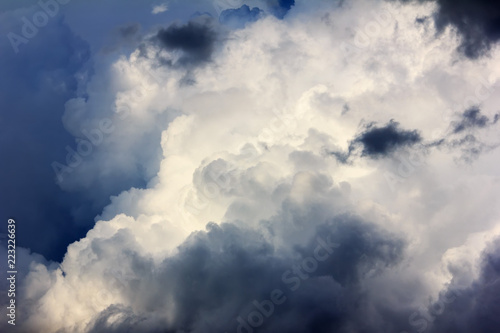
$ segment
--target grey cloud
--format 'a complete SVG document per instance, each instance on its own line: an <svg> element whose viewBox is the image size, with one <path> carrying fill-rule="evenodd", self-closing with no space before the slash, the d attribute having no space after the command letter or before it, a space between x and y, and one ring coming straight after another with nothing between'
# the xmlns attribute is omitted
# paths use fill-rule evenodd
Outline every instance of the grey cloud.
<svg viewBox="0 0 500 333"><path fill-rule="evenodd" d="M460 150L461 155L458 159L468 163L470 163L477 159L480 155L496 148L498 144L485 142L480 136L481 132L491 126L496 124L499 118L499 114L496 114L492 119L481 113L481 110L477 107L471 107L458 116L460 120L452 121L450 124L450 132L436 143L435 146L439 147L444 146L452 150Z"/></svg>
<svg viewBox="0 0 500 333"><path fill-rule="evenodd" d="M399 129L399 123L392 120L383 127L377 127L372 123L367 126L364 132L359 135L354 141L355 144L362 144L362 156L368 156L374 158L388 155L400 147L407 147L412 146L420 142L422 139L419 133L415 130L405 130Z"/></svg>
<svg viewBox="0 0 500 333"><path fill-rule="evenodd" d="M211 60L217 38L217 35L214 29L210 26L208 22L202 22L193 20L184 25L172 24L167 28L159 30L155 38L159 41L161 46L169 50L177 50L183 53L182 57L178 60L181 65L197 65L208 62Z"/></svg>
<svg viewBox="0 0 500 333"><path fill-rule="evenodd" d="M96 319L89 325L88 332L91 333L102 333L106 332L111 333L134 333L138 332L159 333L164 333L175 332L163 329L166 325L165 320L160 318L156 318L152 316L140 316L135 314L131 307L127 307L122 305L111 305L106 310L102 311Z"/></svg>
<svg viewBox="0 0 500 333"><path fill-rule="evenodd" d="M361 157L367 157L375 159L389 156L397 150L403 148L410 148L415 149L414 145L421 144L420 148L440 148L445 147L451 151L458 150L461 155L457 159L469 163L477 159L481 154L495 149L497 145L484 142L478 136L477 131L484 129L497 123L500 116L498 113L491 119L481 113L480 109L476 107L472 107L465 111L459 116L459 120L450 122L450 131L440 139L425 143L418 130L405 130L399 128L399 123L393 120L383 127L377 126L373 123L366 125L365 130L354 138L351 142L347 151L335 150L328 151L328 154L334 156L339 163L346 164L351 163L351 157L356 154L357 149L361 147Z"/></svg>
<svg viewBox="0 0 500 333"><path fill-rule="evenodd" d="M491 124L495 124L498 120L499 115L497 113L494 117L494 120L490 121L488 117L484 115L482 115L480 109L476 107L472 107L464 112L461 116L461 120L458 122L452 122L453 130L454 133L458 133L463 131L467 129L476 128L483 128Z"/></svg>
<svg viewBox="0 0 500 333"><path fill-rule="evenodd" d="M381 128L374 123L370 123L364 127L364 131L357 135L351 142L347 152L337 151L330 151L329 154L335 157L340 163L348 163L351 156L355 153L358 148L361 148L361 157L368 157L374 159L385 157L390 155L400 148L411 147L422 141L422 137L417 130L408 130L400 129L398 122L392 120Z"/></svg>
<svg viewBox="0 0 500 333"><path fill-rule="evenodd" d="M462 36L462 41L460 49L465 55L471 58L476 58L488 51L493 43L497 42L500 38L500 2L496 0L464 1L442 0L438 0L439 6L439 10L436 16L436 25L441 32L447 25L451 24L455 26Z"/></svg>
<svg viewBox="0 0 500 333"><path fill-rule="evenodd" d="M126 289L135 291L127 296L133 298L135 311L115 305L102 312L93 325L91 332L125 331L205 332L238 331L238 316L247 321L250 313L255 310L254 300L265 303L273 290L281 290L286 301L274 307L273 312L257 329L261 332L274 332L278 329L284 332L326 332L330 329L346 329L350 327L366 327L363 317L369 309L370 298L361 291L360 283L365 279L381 274L386 268L396 264L402 257L404 242L382 230L353 216L343 215L319 224L312 238L305 245L287 244L285 249L276 246L261 233L226 223L219 226L213 223L207 224L207 232L195 232L179 248L179 254L166 260L156 269L138 266L134 273L148 283L138 283ZM308 273L304 268L306 258L313 258L316 253L320 253L324 260ZM173 308L175 308L173 320L168 323L159 319ZM107 321L118 313L120 318L111 324ZM324 243L321 252L317 252L320 245L319 237ZM361 300L365 305L360 307L354 305Z"/></svg>
<svg viewBox="0 0 500 333"><path fill-rule="evenodd" d="M500 40L500 2L497 0L462 1L446 0L417 0L420 2L436 1L438 5L438 9L434 16L434 19L438 33L443 32L446 27L451 25L456 28L461 37L461 43L458 50L471 59L475 59L488 53L492 45ZM399 0L403 2L411 2L415 0ZM417 20L422 20L418 17Z"/></svg>
<svg viewBox="0 0 500 333"><path fill-rule="evenodd" d="M427 321L428 325L432 327L431 332L454 332L461 333L470 332L491 333L498 332L500 324L500 239L497 239L488 250L483 253L480 277L467 288L461 288L455 285L455 281L459 276L454 277L449 287L441 293L439 300L432 305L430 312L433 313L432 320Z"/></svg>

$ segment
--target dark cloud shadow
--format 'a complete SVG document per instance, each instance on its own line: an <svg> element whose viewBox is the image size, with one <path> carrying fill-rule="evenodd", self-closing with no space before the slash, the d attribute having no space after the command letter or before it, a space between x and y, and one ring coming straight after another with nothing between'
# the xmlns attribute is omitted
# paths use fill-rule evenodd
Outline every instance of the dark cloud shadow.
<svg viewBox="0 0 500 333"><path fill-rule="evenodd" d="M500 240L499 238L482 254L482 261L481 270L479 278L466 288L461 288L456 285L459 276L453 278L450 286L441 293L439 300L432 304L429 311L433 315L428 322L429 326L432 327L431 332L451 332L464 333L469 332L492 333L498 332L500 324Z"/></svg>
<svg viewBox="0 0 500 333"><path fill-rule="evenodd" d="M135 266L131 283L128 296L137 304L144 304L134 311L113 306L102 312L89 332L141 331L144 327L153 332L211 332L238 331L239 317L246 322L255 308L255 301L264 302L273 290L280 290L282 303L274 306L272 312L258 328L258 332L329 332L333 329L370 328L374 332L383 332L380 328L372 325L363 318L375 309L369 306L369 298L362 290L360 283L365 279L381 274L389 267L398 264L402 257L405 243L391 234L353 216L341 215L319 225L309 242L304 245L286 244L292 252L277 248L259 232L242 228L228 223L219 226L213 223L207 224L207 231L194 232L179 248L179 254L166 260L157 270L151 267L146 258L141 259L132 253L130 262L140 259L144 264ZM175 311L168 326L155 313L169 311L175 303ZM110 317L121 318L110 324ZM242 327L238 332L247 332Z"/></svg>

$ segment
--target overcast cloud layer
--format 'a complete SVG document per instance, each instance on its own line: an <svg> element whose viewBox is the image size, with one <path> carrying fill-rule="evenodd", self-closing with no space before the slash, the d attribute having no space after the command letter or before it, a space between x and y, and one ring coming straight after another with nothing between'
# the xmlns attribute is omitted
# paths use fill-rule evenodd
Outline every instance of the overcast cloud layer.
<svg viewBox="0 0 500 333"><path fill-rule="evenodd" d="M15 193L16 184L39 178L32 196L68 200L37 215L36 208L16 219L34 226L17 232L33 235L24 243L37 244L37 225L44 240L61 237L59 225L69 233L57 246L69 245L60 263L48 240L45 245L18 247L18 320L15 330L2 319L0 328L8 332L342 332L497 332L500 325L500 178L499 170L500 65L498 1L462 2L455 7L451 1L248 1L191 1L191 15L181 15L190 6L174 1L144 5L155 19L164 14L166 24L148 25L143 17L114 25L106 46L98 37L87 42L71 31L73 3L65 20L54 18L47 28L67 46L52 63L36 62L26 70L19 57L33 58L36 49L46 49L42 35L20 46L16 56L8 39L1 42L8 55L0 64L20 75L43 74L29 86L17 86L1 80L2 106L28 111L47 100L55 106L51 113L29 116L33 123L6 112L0 121L8 121L26 142L47 138L39 157L26 157L4 143L13 133L3 131L2 152L17 158L9 165L2 164L2 173L22 180L6 179L1 189ZM4 11L6 30L15 26L18 8ZM11 198L13 207L32 206L29 195ZM7 300L3 295L0 302L5 310Z"/></svg>

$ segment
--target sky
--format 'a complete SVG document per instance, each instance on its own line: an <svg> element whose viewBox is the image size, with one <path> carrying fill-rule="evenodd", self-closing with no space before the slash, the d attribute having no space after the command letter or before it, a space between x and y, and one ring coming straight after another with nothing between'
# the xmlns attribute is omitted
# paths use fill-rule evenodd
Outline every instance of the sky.
<svg viewBox="0 0 500 333"><path fill-rule="evenodd" d="M0 2L0 174L1 332L86 332L251 333L255 332L322 333L498 332L500 325L500 121L500 1L402 0L87 0L8 0ZM15 297L9 296L8 239L10 221L15 220L16 268ZM15 298L15 325L9 324L8 307Z"/></svg>

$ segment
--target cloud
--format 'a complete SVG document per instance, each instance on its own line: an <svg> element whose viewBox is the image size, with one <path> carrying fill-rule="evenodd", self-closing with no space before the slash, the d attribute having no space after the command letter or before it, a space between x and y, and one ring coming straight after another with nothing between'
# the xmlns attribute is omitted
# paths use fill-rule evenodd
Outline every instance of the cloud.
<svg viewBox="0 0 500 333"><path fill-rule="evenodd" d="M470 132L476 129L482 129L488 126L494 125L499 119L499 115L495 114L492 121L486 116L481 114L480 110L476 107L472 107L464 112L460 116L460 121L451 121L450 125L452 129L450 133L441 138L424 144L423 139L417 130L401 130L398 128L399 124L392 119L385 127L376 127L374 123L365 124L365 131L355 137L351 142L346 152L338 149L328 151L328 154L332 155L341 163L352 163L351 157L355 154L357 147L362 146L361 157L367 156L371 158L388 157L399 149L404 148L411 148L418 144L421 149L431 149L446 146L452 151L458 150L462 152L460 159L469 163L476 159L482 154L496 148L497 143L491 144L486 143L481 140L475 135ZM469 131L461 137L457 138L457 135L461 134L465 129Z"/></svg>
<svg viewBox="0 0 500 333"><path fill-rule="evenodd" d="M235 9L227 9L221 12L219 17L219 21L223 24L229 26L233 28L242 28L248 23L254 22L258 20L262 15L263 11L257 7L250 9L250 6L244 5L239 8Z"/></svg>
<svg viewBox="0 0 500 333"><path fill-rule="evenodd" d="M135 49L143 39L140 33L141 29L141 25L138 23L131 23L116 27L113 31L107 45L103 47L101 51L105 54L111 54L114 52L128 48L129 49Z"/></svg>
<svg viewBox="0 0 500 333"><path fill-rule="evenodd" d="M376 127L372 124L367 125L365 131L358 136L353 142L362 144L363 149L362 152L362 156L368 156L375 158L388 155L397 149L403 147L410 147L422 141L422 139L419 133L415 130L410 131L408 130L402 130L398 129L399 124L392 120L384 127Z"/></svg>
<svg viewBox="0 0 500 333"><path fill-rule="evenodd" d="M500 38L500 10L497 1L493 0L477 1L463 1L458 3L450 0L438 0L439 6L439 11L437 12L436 21L437 29L442 31L446 26L450 24L454 26L462 36L462 41L459 49L467 56L472 58L476 58L489 51L493 43L496 43Z"/></svg>
<svg viewBox="0 0 500 333"><path fill-rule="evenodd" d="M168 10L168 8L167 4L162 4L154 6L152 10L152 14L157 14L162 13Z"/></svg>
<svg viewBox="0 0 500 333"><path fill-rule="evenodd" d="M452 151L460 151L461 154L458 160L469 163L477 159L481 155L487 152L494 150L499 144L498 140L490 138L485 134L487 128L493 125L498 121L499 115L495 114L490 121L489 116L484 115L478 107L473 106L462 113L454 116L460 120L454 120L450 122L450 129L446 135L428 146L433 147L446 147Z"/></svg>
<svg viewBox="0 0 500 333"><path fill-rule="evenodd" d="M154 312L129 309L112 306L101 312L91 327L90 332L141 330L150 329L154 331L166 330L176 332L184 330L200 332L237 329L239 316L246 318L254 300L263 301L273 289L281 289L286 300L260 329L264 332L273 332L279 327L301 331L317 327L316 331L323 331L329 327L363 326L362 321L356 321L356 312L368 311L349 306L347 311L339 302L339 298L363 298L359 285L370 271L374 275L382 273L385 266L394 265L401 257L403 243L368 224L349 216L340 216L325 223L309 222L317 225L317 231L304 245L294 248L292 244L283 244L285 248L276 248L264 234L230 224L217 225L213 223L207 225L207 232L201 231L191 235L179 248L179 253L154 268L144 263L137 263L126 290L137 284L138 290L129 296L136 302L149 305ZM332 288L332 292L322 296L323 288ZM170 321L165 318L169 312L174 314ZM312 258L316 252L321 261ZM157 288L161 293L151 291ZM138 281L148 281L147 285Z"/></svg>
<svg viewBox="0 0 500 333"><path fill-rule="evenodd" d="M468 286L464 286L456 285L455 278L451 281L450 286L440 294L438 300L432 303L427 314L421 312L415 317L414 328L417 329L429 328L429 332L444 332L448 331L463 332L475 331L488 333L496 331L500 322L497 315L500 310L499 305L499 293L500 285L498 277L500 273L499 239L490 244L483 253L481 257L479 277Z"/></svg>
<svg viewBox="0 0 500 333"><path fill-rule="evenodd" d="M280 19L283 19L288 12L295 4L295 0L267 0L267 5L269 6L270 10L273 14L275 16Z"/></svg>
<svg viewBox="0 0 500 333"><path fill-rule="evenodd" d="M454 122L453 125L454 129L453 130L454 133L458 133L463 131L467 129L476 128L483 128L489 125L490 121L487 116L483 115L482 116L479 108L474 107L465 111L462 115L462 120L459 122ZM493 124L497 122L500 115L496 114L493 121L491 123Z"/></svg>
<svg viewBox="0 0 500 333"><path fill-rule="evenodd" d="M498 137L494 128L473 126L454 134L450 119L440 116L442 111L463 104L463 97L474 93L482 76L492 83L489 96L481 102L481 113L465 119L477 119L497 112L495 85L500 76L494 56L475 62L454 55L458 43L454 35L445 31L438 40L434 31L415 24L415 17L431 16L437 6L366 0L342 4L319 1L297 2L282 21L269 15L221 37L217 26L205 25L202 19L152 32L129 54L102 62L97 72L67 102L62 124L76 138L72 150L87 139L94 149L60 183L67 190L85 189L88 196L128 187L112 198L85 237L69 246L63 262L53 266L35 261L21 282L25 293L19 297L22 330L55 332L228 331L298 332L313 331L400 332L421 318L410 317L422 303L425 308L452 284L463 289L481 273L477 268L477 253L483 251L485 239L499 235L498 150L492 149L476 157L467 168L454 160L456 152L442 146L427 147L424 138L460 139L470 131L494 142ZM349 163L339 163L328 155L332 151L348 152L354 141L362 154L349 154ZM355 44L363 52L345 53L342 42ZM195 85L182 84L188 72ZM112 122L112 128L100 124L106 119ZM130 188L130 182L137 182L142 188Z"/></svg>
<svg viewBox="0 0 500 333"><path fill-rule="evenodd" d="M178 61L182 65L197 65L210 61L214 48L217 36L214 30L207 24L200 23L195 21L191 21L184 25L180 26L174 24L165 29L160 29L157 34L156 37L162 46L169 50L177 50L183 52Z"/></svg>
<svg viewBox="0 0 500 333"><path fill-rule="evenodd" d="M476 59L487 54L500 38L500 11L496 0L468 1L462 1L458 2L451 0L434 0L438 6L434 15L428 15L434 17L434 23L439 34L443 33L447 27L452 26L460 36L461 41L457 49L466 56L472 59ZM416 17L418 23L425 23L427 17ZM412 2L412 0L399 0L405 3ZM428 2L425 0L417 0L421 3Z"/></svg>

